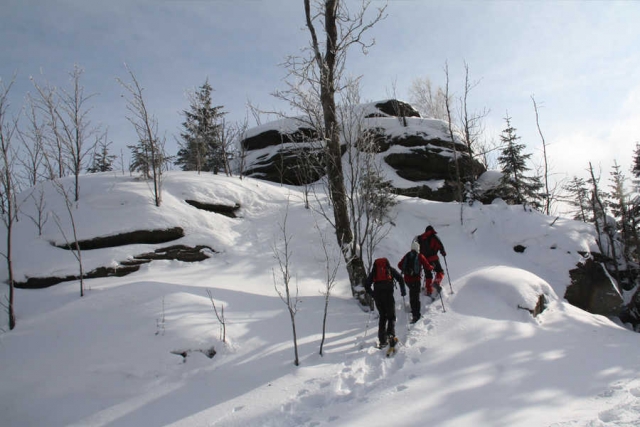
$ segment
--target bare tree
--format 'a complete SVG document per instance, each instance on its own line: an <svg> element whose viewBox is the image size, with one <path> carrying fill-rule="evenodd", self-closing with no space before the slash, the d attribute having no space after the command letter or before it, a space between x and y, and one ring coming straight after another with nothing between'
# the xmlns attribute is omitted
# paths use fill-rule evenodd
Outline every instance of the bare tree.
<svg viewBox="0 0 640 427"><path fill-rule="evenodd" d="M26 215L36 226L38 230L38 235L41 237L44 226L48 220L49 216L49 212L46 210L46 206L45 193L41 185L33 188L33 190L28 197L34 202L34 206L36 210L36 215L26 214Z"/></svg>
<svg viewBox="0 0 640 427"><path fill-rule="evenodd" d="M64 140L62 128L59 117L59 97L57 93L57 89L49 83L43 86L37 83L32 76L31 80L40 97L34 101L44 120L46 127L46 131L44 135L46 164L48 169L48 178L51 179L64 177L69 169L65 156L64 147Z"/></svg>
<svg viewBox="0 0 640 427"><path fill-rule="evenodd" d="M72 88L68 91L64 89L58 90L49 86L44 88L33 82L40 95L41 110L48 115L50 133L49 138L55 149L55 156L49 155L50 161L54 159L58 166L58 177L63 177L65 168L69 168L74 176L74 200L78 202L80 194L79 176L82 172L85 158L94 151L95 142L88 143L93 140L93 135L97 132L97 128L91 125L89 118L90 108L86 104L95 94L86 95L80 81L84 70L76 64L69 74Z"/></svg>
<svg viewBox="0 0 640 427"><path fill-rule="evenodd" d="M96 138L93 143L89 144L89 142L97 131L97 128L91 126L88 116L91 109L85 105L96 94L84 95L84 88L80 83L80 79L84 71L76 64L73 71L69 73L72 85L72 91L62 90L60 108L57 110L58 118L62 126L64 147L74 178L74 199L77 203L80 195L79 176L83 170L83 165L85 157L92 153L98 140Z"/></svg>
<svg viewBox="0 0 640 427"><path fill-rule="evenodd" d="M214 299L210 289L207 289L207 293L210 299L216 317L220 325L220 338L224 344L226 341L226 322L224 314L224 305L221 304L221 308L219 312Z"/></svg>
<svg viewBox="0 0 640 427"><path fill-rule="evenodd" d="M20 159L21 169L23 171L25 180L28 185L33 187L39 182L50 177L43 169L46 167L45 156L46 125L41 117L37 102L29 93L26 98L26 111L25 115L27 122L26 127L19 131L18 135L24 149L25 156Z"/></svg>
<svg viewBox="0 0 640 427"><path fill-rule="evenodd" d="M241 153L237 147L240 145L239 143L244 137L248 124L246 119L239 122L228 122L223 119L221 125L220 132L221 144L221 148L223 159L223 167L226 175L230 177L233 173L233 169L232 165L235 159L239 157Z"/></svg>
<svg viewBox="0 0 640 427"><path fill-rule="evenodd" d="M65 241L65 248L70 250L78 263L79 273L80 295L82 298L84 295L84 270L82 256L82 251L79 242L74 212L77 207L78 201L73 200L69 190L65 186L61 179L52 179L52 183L58 193L62 196L67 212L73 238L69 240L61 219L54 211L53 216L54 220Z"/></svg>
<svg viewBox="0 0 640 427"><path fill-rule="evenodd" d="M445 63L445 67L444 69L446 78L445 95L445 105L446 107L449 135L451 139L453 153L456 181L457 199L460 203L460 218L461 226L463 223L463 207L462 184L458 159L458 155L455 142L454 126L452 120L452 116L451 105L449 101L451 98L449 91L449 74L448 63Z"/></svg>
<svg viewBox="0 0 640 427"><path fill-rule="evenodd" d="M325 287L322 293L324 300L324 304L322 328L322 336L318 355L323 356L323 347L325 341L329 302L332 291L337 281L335 281L340 264L340 253L332 254L330 251L329 243L325 234L320 229L316 221L315 227L319 234L321 240L323 252L325 260Z"/></svg>
<svg viewBox="0 0 640 427"><path fill-rule="evenodd" d="M533 104L536 120L536 126L542 142L543 158L543 164L544 168L543 173L543 179L545 191L545 199L543 207L543 211L546 215L550 215L551 201L552 203L551 191L549 185L549 164L547 154L547 144L546 142L540 126L539 117L538 105L533 94L531 98Z"/></svg>
<svg viewBox="0 0 640 427"><path fill-rule="evenodd" d="M126 83L120 79L116 79L129 94L127 109L130 114L127 118L134 128L138 137L141 149L140 153L146 156L145 160L148 162L148 178L152 178L153 188L152 190L155 206L160 207L162 199L162 182L164 166L169 160L164 151L164 138L158 137L157 120L148 111L143 95L143 90L131 69L125 64L131 83Z"/></svg>
<svg viewBox="0 0 640 427"><path fill-rule="evenodd" d="M10 331L16 327L16 320L14 308L15 292L15 287L13 267L13 228L18 219L19 206L16 198L17 188L15 180L15 167L17 155L14 145L14 137L16 133L18 118L9 119L8 114L8 96L14 81L13 79L7 86L0 79L0 206L2 217L6 232L5 248L2 254L7 264L9 291L7 306Z"/></svg>
<svg viewBox="0 0 640 427"><path fill-rule="evenodd" d="M453 101L450 98L447 100L445 91L441 87L433 88L432 83L428 77L414 79L409 89L409 99L411 103L419 112L422 118L433 118L445 121L448 120L446 105L447 102L451 103Z"/></svg>
<svg viewBox="0 0 640 427"><path fill-rule="evenodd" d="M465 70L465 78L464 93L460 101L460 125L462 137L467 148L467 153L471 162L470 163L469 175L464 178L469 183L471 194L466 197L470 200L475 200L477 191L476 184L477 176L475 172L473 162L476 158L475 152L480 144L480 139L484 132L483 120L490 112L486 109L472 113L469 110L469 97L471 92L479 83L479 81L470 82L468 64L465 62L464 66Z"/></svg>
<svg viewBox="0 0 640 427"><path fill-rule="evenodd" d="M609 221L604 201L602 199L603 195L599 187L599 176L596 178L592 164L589 162L589 170L590 177L589 182L592 186L591 197L591 208L594 214L594 222L598 236L597 243L602 254L613 259L613 262L617 281L620 277L617 252L614 239L615 231L615 221L612 217ZM602 240L603 233L607 240L607 247L603 244Z"/></svg>
<svg viewBox="0 0 640 427"><path fill-rule="evenodd" d="M291 287L291 267L290 262L292 253L290 245L292 237L287 231L287 225L289 205L289 200L287 200L284 216L279 226L282 234L282 242L281 246L274 242L272 250L275 257L279 265L279 271L281 278L278 279L275 269L272 271L274 287L280 298L286 305L290 318L292 329L292 335L295 355L294 364L299 367L299 361L295 317L297 313L299 300L298 295L298 288L296 283L295 290Z"/></svg>
<svg viewBox="0 0 640 427"><path fill-rule="evenodd" d="M291 57L288 62L290 70L302 70L301 75L308 84L316 88L315 92L319 94L319 98L322 111L322 126L319 133L327 148L327 160L326 164L330 195L333 206L335 230L338 244L342 250L350 280L353 295L364 305L368 306L366 294L362 285L366 273L362 259L348 249L353 239L349 218L341 159L342 155L335 95L342 89L341 80L349 47L355 45L360 46L365 52L374 42L364 42L363 35L384 17L385 6L378 9L372 20L366 20L365 16L372 1L365 0L357 12L353 15L341 0L321 0L312 11L311 0L304 0L306 24L310 37L310 56L300 64ZM318 24L323 26L325 38L324 43L320 43L316 28Z"/></svg>
<svg viewBox="0 0 640 427"><path fill-rule="evenodd" d="M396 204L396 197L390 182L384 180L384 174L381 161L378 157L379 145L378 136L375 130L367 128L366 123L365 112L361 107L359 81L354 80L343 89L339 115L341 126L341 137L345 144L346 168L345 178L351 228L354 236L351 246L351 251L364 261L367 272L372 265L376 246L388 234L392 221L391 210Z"/></svg>

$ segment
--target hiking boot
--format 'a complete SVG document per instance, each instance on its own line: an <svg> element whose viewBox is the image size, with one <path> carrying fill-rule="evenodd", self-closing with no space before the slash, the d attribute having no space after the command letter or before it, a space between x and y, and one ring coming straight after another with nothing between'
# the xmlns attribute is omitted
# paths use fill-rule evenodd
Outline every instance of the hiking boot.
<svg viewBox="0 0 640 427"><path fill-rule="evenodd" d="M386 342L388 341L383 341L385 342L379 342L378 346L376 346L380 349L382 349L386 347L388 343Z"/></svg>
<svg viewBox="0 0 640 427"><path fill-rule="evenodd" d="M419 313L417 316L413 316L413 317L410 323L413 324L415 324L421 317L421 316Z"/></svg>

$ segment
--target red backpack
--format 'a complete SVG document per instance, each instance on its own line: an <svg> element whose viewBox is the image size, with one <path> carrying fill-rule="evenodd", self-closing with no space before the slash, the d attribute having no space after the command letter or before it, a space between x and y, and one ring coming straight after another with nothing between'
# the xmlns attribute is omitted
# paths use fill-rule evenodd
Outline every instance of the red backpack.
<svg viewBox="0 0 640 427"><path fill-rule="evenodd" d="M389 269L390 265L387 258L379 258L374 261L374 273L373 282L389 281L393 280Z"/></svg>

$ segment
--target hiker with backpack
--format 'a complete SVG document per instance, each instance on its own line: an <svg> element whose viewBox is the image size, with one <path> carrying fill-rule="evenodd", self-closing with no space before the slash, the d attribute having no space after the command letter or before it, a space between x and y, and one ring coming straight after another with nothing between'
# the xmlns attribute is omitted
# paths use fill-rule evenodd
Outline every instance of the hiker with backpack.
<svg viewBox="0 0 640 427"><path fill-rule="evenodd" d="M398 271L391 266L387 258L379 258L374 261L372 269L364 284L365 289L368 295L372 296L379 314L379 324L378 333L379 343L378 347L383 348L388 344L393 348L397 342L395 335L395 325L396 317L395 313L394 284L394 280L400 284L401 295L404 297L406 293L404 280Z"/></svg>
<svg viewBox="0 0 640 427"><path fill-rule="evenodd" d="M417 241L420 246L420 252L432 266L435 273L435 282L432 277L427 277L425 281L425 295L430 296L433 300L437 295L441 293L442 289L440 284L444 277L444 272L438 256L438 251L444 257L446 257L446 251L434 228L430 224L426 228L424 233L416 237L415 241ZM433 295L433 288L435 287L437 294Z"/></svg>
<svg viewBox="0 0 640 427"><path fill-rule="evenodd" d="M433 268L424 256L420 252L420 246L417 241L413 241L411 245L411 250L399 261L398 266L404 276L405 285L409 288L409 295L412 318L411 323L416 323L421 317L421 305L420 300L421 280L421 268L425 274L425 280L432 280L432 272Z"/></svg>

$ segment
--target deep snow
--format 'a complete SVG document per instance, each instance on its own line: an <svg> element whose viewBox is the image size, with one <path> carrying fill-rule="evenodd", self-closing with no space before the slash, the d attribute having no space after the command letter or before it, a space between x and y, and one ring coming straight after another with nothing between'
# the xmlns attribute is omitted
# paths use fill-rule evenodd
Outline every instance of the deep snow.
<svg viewBox="0 0 640 427"><path fill-rule="evenodd" d="M318 355L323 314L324 258L319 232L326 235L332 260L339 260L330 226L304 207L299 189L254 180L174 171L165 178L162 207L154 208L147 183L130 176L99 174L82 176L80 203L73 213L81 239L141 229L183 226L187 236L174 243L207 245L218 251L208 260L195 264L159 260L126 277L86 280L87 293L81 299L77 280L40 290L18 290L16 297L17 329L8 332L3 314L0 341L0 418L2 426L381 426L640 426L640 336L606 318L586 313L562 300L571 268L582 258L577 252L595 249L592 227L582 223L549 217L500 203L464 208L464 225L460 225L460 205L400 197L392 229L374 255L388 257L394 265L409 250L411 239L432 223L448 251L443 311L440 301L425 306L422 319L409 332L402 298L396 293L400 352L388 360L376 348L376 318L358 308L351 296L345 270L341 265L330 304L324 357ZM77 274L77 263L70 252L51 246L65 241L51 217L39 238L34 223L24 218L16 225L15 279L33 276ZM287 310L274 289L274 245L282 249L284 213L288 203L287 230L292 251L290 265L300 298L296 320L301 366L294 366L291 327ZM86 270L120 261L164 245L133 245L82 252ZM243 206L237 219L198 210L185 203L184 199ZM61 200L51 185L43 184L49 210L56 211L63 225L69 220ZM220 329L207 294L209 288L218 307L224 306L227 343L220 342ZM548 298L548 309L536 318L516 306L533 307L541 292ZM211 360L202 353L213 347L217 353ZM517 243L527 247L523 254L512 250ZM32 202L26 201L22 210L33 213ZM185 359L174 352L191 351Z"/></svg>

